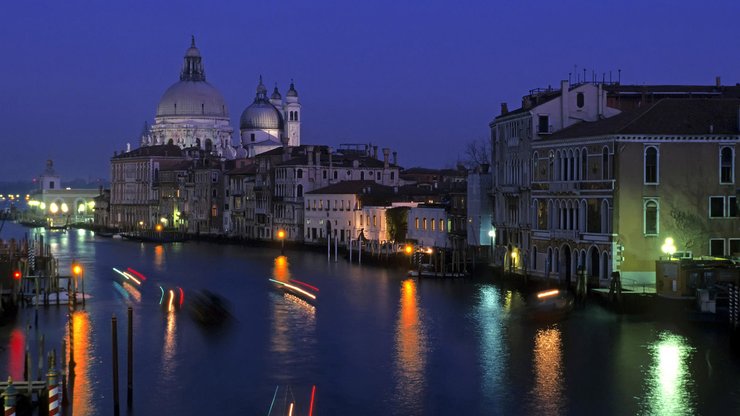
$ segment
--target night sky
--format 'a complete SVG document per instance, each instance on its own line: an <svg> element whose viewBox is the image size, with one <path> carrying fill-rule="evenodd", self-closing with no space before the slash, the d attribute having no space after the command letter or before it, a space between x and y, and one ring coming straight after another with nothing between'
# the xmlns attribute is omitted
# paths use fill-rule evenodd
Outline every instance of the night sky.
<svg viewBox="0 0 740 416"><path fill-rule="evenodd" d="M514 109L530 88L556 86L575 69L610 73L615 81L620 68L622 84L713 84L717 75L725 85L740 82L740 4L737 0L694 2L668 1L444 1L244 1L51 1L4 1L0 7L0 122L0 180L29 179L42 171L45 159L52 158L63 179L109 177L109 158L129 142L135 147L145 121L152 122L160 96L178 78L183 56L193 34L204 58L207 80L224 94L236 134L240 114L253 100L258 77L261 73L270 92L276 81L283 95L293 77L303 106L302 144L370 143L397 150L401 166L451 167L464 153L465 142L489 137L488 124L505 100Z"/></svg>

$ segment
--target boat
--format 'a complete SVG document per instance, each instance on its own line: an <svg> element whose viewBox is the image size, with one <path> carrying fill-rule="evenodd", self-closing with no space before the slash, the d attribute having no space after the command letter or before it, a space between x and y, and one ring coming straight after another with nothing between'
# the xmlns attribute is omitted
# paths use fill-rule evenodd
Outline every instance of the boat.
<svg viewBox="0 0 740 416"><path fill-rule="evenodd" d="M189 298L190 299L187 305L187 309L191 317L197 322L203 325L212 327L224 324L231 319L230 309L226 300L220 296L207 290L200 290L192 294Z"/></svg>
<svg viewBox="0 0 740 416"><path fill-rule="evenodd" d="M528 319L539 322L553 322L561 320L567 317L574 307L574 298L572 294L556 289L551 289L536 293L528 302L525 313Z"/></svg>
<svg viewBox="0 0 740 416"><path fill-rule="evenodd" d="M186 240L185 234L165 231L153 231L149 232L135 232L121 233L119 234L122 238L134 241L144 242L167 243L182 242ZM116 238L116 234L114 234L112 238Z"/></svg>
<svg viewBox="0 0 740 416"><path fill-rule="evenodd" d="M304 282L293 279L289 279L288 281L281 281L273 279L268 280L273 283L275 288L286 295L314 306L318 299L319 289L314 286Z"/></svg>

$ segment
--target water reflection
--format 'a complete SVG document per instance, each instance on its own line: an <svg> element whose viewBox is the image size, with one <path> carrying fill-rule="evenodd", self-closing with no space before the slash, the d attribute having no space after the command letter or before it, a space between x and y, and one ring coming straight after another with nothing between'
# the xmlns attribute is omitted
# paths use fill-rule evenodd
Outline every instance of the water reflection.
<svg viewBox="0 0 740 416"><path fill-rule="evenodd" d="M396 397L399 408L408 414L417 414L421 411L420 402L424 388L424 375L426 359L427 341L419 310L416 283L412 278L402 281L400 301L400 308L395 336L396 346Z"/></svg>
<svg viewBox="0 0 740 416"><path fill-rule="evenodd" d="M555 415L563 413L565 396L563 394L562 351L561 330L556 326L551 328L539 329L535 336L535 341L533 362L535 375L535 385L533 391L533 404L536 413L544 415Z"/></svg>
<svg viewBox="0 0 740 416"><path fill-rule="evenodd" d="M273 271L272 273L273 279L284 282L290 280L291 276L289 268L289 263L287 257L282 255L275 258L274 263Z"/></svg>
<svg viewBox="0 0 740 416"><path fill-rule="evenodd" d="M93 398L92 387L93 389L92 376L90 369L92 344L90 340L91 336L91 328L89 316L86 311L74 311L71 316L72 322L71 337L68 331L68 346L73 349L75 365L74 370L74 377L70 377L69 393L72 399L72 407L74 415L81 415L94 414L96 410Z"/></svg>
<svg viewBox="0 0 740 416"><path fill-rule="evenodd" d="M161 271L163 270L165 262L164 249L163 245L156 245L154 248L154 265L156 270Z"/></svg>
<svg viewBox="0 0 740 416"><path fill-rule="evenodd" d="M502 309L500 292L493 286L482 286L479 292L479 303L474 316L479 325L480 335L480 361L482 369L482 395L486 400L486 407L499 403L505 395L505 385L504 375L507 367L508 353L505 342L503 314L511 308L512 291L508 291L504 296L504 304Z"/></svg>
<svg viewBox="0 0 740 416"><path fill-rule="evenodd" d="M25 353L26 336L22 330L17 328L10 333L9 344L8 369L9 375L15 380L23 380Z"/></svg>
<svg viewBox="0 0 740 416"><path fill-rule="evenodd" d="M694 351L684 337L668 332L662 332L654 343L647 347L652 358L652 364L645 375L646 385L646 394L641 405L646 413L654 415L672 415L695 414L694 403L692 399L692 391L693 383L690 377L688 366Z"/></svg>
<svg viewBox="0 0 740 416"><path fill-rule="evenodd" d="M174 377L177 364L175 357L177 350L177 313L173 310L168 310L166 320L166 327L164 336L164 340L162 356L162 382L174 382Z"/></svg>

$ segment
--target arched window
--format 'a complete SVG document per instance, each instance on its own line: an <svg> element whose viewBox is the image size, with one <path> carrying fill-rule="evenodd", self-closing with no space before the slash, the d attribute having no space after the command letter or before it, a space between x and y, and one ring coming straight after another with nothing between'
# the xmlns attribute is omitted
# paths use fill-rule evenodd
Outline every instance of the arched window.
<svg viewBox="0 0 740 416"><path fill-rule="evenodd" d="M581 165L580 153L580 149L576 149L574 153L574 159L575 163L574 165L575 175L574 180L581 180L581 170L580 163Z"/></svg>
<svg viewBox="0 0 740 416"><path fill-rule="evenodd" d="M648 199L644 201L644 235L649 236L657 236L659 229L659 208L658 201L654 199Z"/></svg>
<svg viewBox="0 0 740 416"><path fill-rule="evenodd" d="M549 156L548 175L548 179L551 181L555 180L554 179L554 154L551 150Z"/></svg>
<svg viewBox="0 0 740 416"><path fill-rule="evenodd" d="M362 171L360 173L360 180L364 180L365 178L365 173L366 172Z"/></svg>
<svg viewBox="0 0 740 416"><path fill-rule="evenodd" d="M297 187L297 197L303 197L303 186L302 184L298 184Z"/></svg>
<svg viewBox="0 0 740 416"><path fill-rule="evenodd" d="M644 184L658 184L659 164L659 156L657 147L653 146L647 146L644 150Z"/></svg>
<svg viewBox="0 0 740 416"><path fill-rule="evenodd" d="M294 113L294 121L298 121L299 119L299 113L300 112L296 111Z"/></svg>
<svg viewBox="0 0 740 416"><path fill-rule="evenodd" d="M538 255L536 246L533 246L532 251L532 269L535 270L537 269L537 257Z"/></svg>
<svg viewBox="0 0 740 416"><path fill-rule="evenodd" d="M427 218L424 217L422 221L422 229L425 230L427 229Z"/></svg>
<svg viewBox="0 0 740 416"><path fill-rule="evenodd" d="M585 98L583 93L581 92L579 92L576 97L576 103L578 108L583 108L585 103Z"/></svg>
<svg viewBox="0 0 740 416"><path fill-rule="evenodd" d="M303 170L301 169L297 169L297 178L299 179L303 178Z"/></svg>
<svg viewBox="0 0 740 416"><path fill-rule="evenodd" d="M587 180L588 177L587 172L588 163L587 158L587 152L586 148L583 148L581 154L581 180Z"/></svg>
<svg viewBox="0 0 740 416"><path fill-rule="evenodd" d="M338 179L338 171L335 170L333 173L333 177L335 180Z"/></svg>
<svg viewBox="0 0 740 416"><path fill-rule="evenodd" d="M419 218L417 217L415 217L415 229L418 230L419 228Z"/></svg>
<svg viewBox="0 0 740 416"><path fill-rule="evenodd" d="M205 150L209 152L212 151L212 140L210 139L206 139L205 144Z"/></svg>
<svg viewBox="0 0 740 416"><path fill-rule="evenodd" d="M573 180L575 179L575 162L574 155L572 150L568 150L568 180L572 181Z"/></svg>
<svg viewBox="0 0 740 416"><path fill-rule="evenodd" d="M606 180L610 178L609 165L609 149L605 146L602 151L602 179Z"/></svg>
<svg viewBox="0 0 740 416"><path fill-rule="evenodd" d="M538 163L539 157L538 152L534 152L533 156L532 167L532 180L535 181L539 179L539 173L538 169L539 161Z"/></svg>
<svg viewBox="0 0 740 416"><path fill-rule="evenodd" d="M734 164L733 149L728 146L721 148L720 153L720 184L730 184L734 183Z"/></svg>

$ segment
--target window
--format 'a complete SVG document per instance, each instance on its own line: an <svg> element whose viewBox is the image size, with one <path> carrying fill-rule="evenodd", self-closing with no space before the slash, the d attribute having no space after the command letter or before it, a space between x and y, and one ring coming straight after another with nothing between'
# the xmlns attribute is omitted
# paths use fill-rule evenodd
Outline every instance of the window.
<svg viewBox="0 0 740 416"><path fill-rule="evenodd" d="M658 201L653 199L649 199L644 201L644 235L649 236L658 236Z"/></svg>
<svg viewBox="0 0 740 416"><path fill-rule="evenodd" d="M725 257L725 240L720 238L718 239L710 239L710 256L717 257Z"/></svg>
<svg viewBox="0 0 740 416"><path fill-rule="evenodd" d="M734 196L728 196L727 199L727 216L731 218L739 217L738 216L738 211L737 198Z"/></svg>
<svg viewBox="0 0 740 416"><path fill-rule="evenodd" d="M609 151L607 147L604 147L602 153L602 179L604 180L609 179Z"/></svg>
<svg viewBox="0 0 740 416"><path fill-rule="evenodd" d="M439 229L442 233L444 230L444 221L445 220L441 219L439 221Z"/></svg>
<svg viewBox="0 0 740 416"><path fill-rule="evenodd" d="M435 231L436 227L436 221L434 219L430 219L430 224L432 232L433 231Z"/></svg>
<svg viewBox="0 0 740 416"><path fill-rule="evenodd" d="M297 172L297 178L299 179L303 178L303 171L302 169L298 169Z"/></svg>
<svg viewBox="0 0 740 416"><path fill-rule="evenodd" d="M721 218L725 216L724 210L725 206L725 198L721 196L711 196L709 202L709 218Z"/></svg>
<svg viewBox="0 0 740 416"><path fill-rule="evenodd" d="M585 101L584 94L581 92L579 92L576 97L576 101L578 109L579 108L583 108L585 103Z"/></svg>
<svg viewBox="0 0 740 416"><path fill-rule="evenodd" d="M731 238L727 241L729 241L729 255L735 257L740 257L740 238Z"/></svg>
<svg viewBox="0 0 740 416"><path fill-rule="evenodd" d="M730 184L734 183L734 172L733 149L730 147L722 147L720 151L720 184Z"/></svg>
<svg viewBox="0 0 740 416"><path fill-rule="evenodd" d="M583 147L581 154L581 180L586 180L587 178L587 150Z"/></svg>
<svg viewBox="0 0 740 416"><path fill-rule="evenodd" d="M532 179L536 181L537 180L539 179L539 173L538 164L539 156L537 152L534 152L533 156L532 171Z"/></svg>
<svg viewBox="0 0 740 416"><path fill-rule="evenodd" d="M373 215L373 226L376 227L377 225L377 216L375 215Z"/></svg>
<svg viewBox="0 0 740 416"><path fill-rule="evenodd" d="M419 218L417 217L415 217L415 229L418 230L419 228Z"/></svg>
<svg viewBox="0 0 740 416"><path fill-rule="evenodd" d="M299 198L303 197L303 185L301 184L300 183L297 187L297 197Z"/></svg>
<svg viewBox="0 0 740 416"><path fill-rule="evenodd" d="M393 180L394 180L395 174L394 170L393 172L392 170L390 173L390 179Z"/></svg>
<svg viewBox="0 0 740 416"><path fill-rule="evenodd" d="M325 170L323 170L322 175L323 179L327 179L327 171ZM336 171L335 173L335 180L336 178Z"/></svg>
<svg viewBox="0 0 740 416"><path fill-rule="evenodd" d="M253 132L251 135L251 142L255 142L255 135Z"/></svg>
<svg viewBox="0 0 740 416"><path fill-rule="evenodd" d="M422 229L425 230L427 229L427 218L423 218L422 223Z"/></svg>
<svg viewBox="0 0 740 416"><path fill-rule="evenodd" d="M539 115L538 118L538 133L549 133L549 116L547 115Z"/></svg>
<svg viewBox="0 0 740 416"><path fill-rule="evenodd" d="M338 171L335 170L333 173L333 179L336 179L334 180L338 179ZM326 179L326 176L323 177Z"/></svg>
<svg viewBox="0 0 740 416"><path fill-rule="evenodd" d="M360 173L360 180L364 180L365 178L365 173L366 172L362 171Z"/></svg>
<svg viewBox="0 0 740 416"><path fill-rule="evenodd" d="M644 184L658 184L658 151L657 147L653 146L647 146L644 151Z"/></svg>
<svg viewBox="0 0 740 416"><path fill-rule="evenodd" d="M49 189L54 189L55 187L55 183L54 181L50 181L49 184Z"/></svg>

